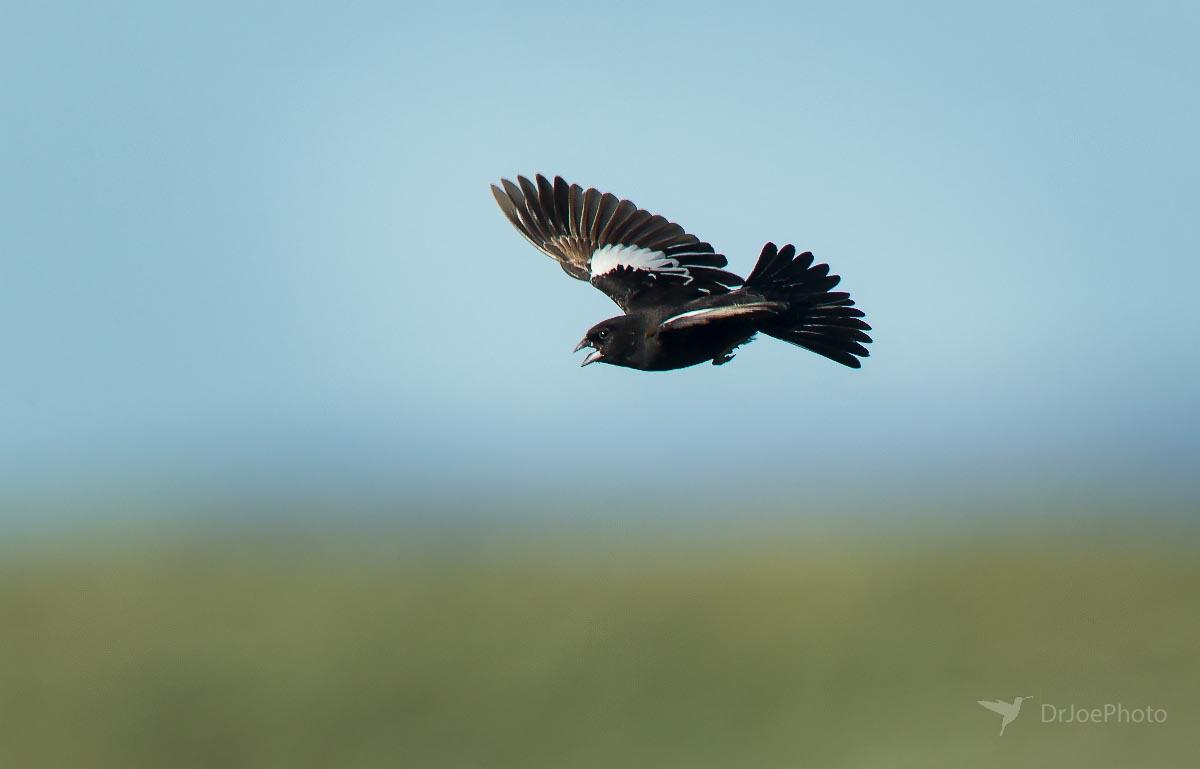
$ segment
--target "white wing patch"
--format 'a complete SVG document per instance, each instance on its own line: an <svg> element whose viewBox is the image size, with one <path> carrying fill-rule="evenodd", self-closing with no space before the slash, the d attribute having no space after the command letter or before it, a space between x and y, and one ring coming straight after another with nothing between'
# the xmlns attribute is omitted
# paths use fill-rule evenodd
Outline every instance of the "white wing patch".
<svg viewBox="0 0 1200 769"><path fill-rule="evenodd" d="M663 330L680 329L704 324L710 322L734 318L767 315L773 315L787 309L787 304L782 302L758 302L738 305L700 309L688 311L672 316L661 322L660 326Z"/></svg>
<svg viewBox="0 0 1200 769"><path fill-rule="evenodd" d="M663 274L675 275L685 278L685 284L692 282L693 278L687 267L681 265L677 259L666 256L664 252L631 245L622 245L610 244L597 249L592 255L590 261L590 274L593 279L622 267L647 271L652 275Z"/></svg>
<svg viewBox="0 0 1200 769"><path fill-rule="evenodd" d="M661 325L665 325L677 321L691 317L695 317L703 315L709 315L717 311L718 308L706 308L702 309L693 310L672 316L663 321Z"/></svg>

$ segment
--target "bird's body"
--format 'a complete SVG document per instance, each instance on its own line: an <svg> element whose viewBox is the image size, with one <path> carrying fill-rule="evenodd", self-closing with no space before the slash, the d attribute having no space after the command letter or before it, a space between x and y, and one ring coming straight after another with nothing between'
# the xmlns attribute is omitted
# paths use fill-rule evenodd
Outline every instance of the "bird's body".
<svg viewBox="0 0 1200 769"><path fill-rule="evenodd" d="M631 343L625 346L615 346L603 360L609 364L648 371L663 371L687 367L710 361L717 365L728 361L733 350L751 340L759 329L751 320L734 321L712 326L698 326L664 334L660 329L669 315L679 314L676 310L658 309L621 316L605 323L615 332L627 334ZM677 309L687 313L688 304ZM595 329L604 327L602 322Z"/></svg>
<svg viewBox="0 0 1200 769"><path fill-rule="evenodd" d="M793 343L848 366L860 367L859 357L868 356L869 328L847 293L829 291L841 280L825 264L814 265L811 252L797 254L795 247L766 244L753 271L745 280L723 269L728 261L683 228L617 197L538 175L535 183L523 177L492 187L494 196L511 223L535 246L558 261L568 275L591 283L612 298L625 313L594 325L576 348L593 347L582 366L596 361L647 371L673 370L709 361L718 366L731 360L734 349L752 340L760 332Z"/></svg>

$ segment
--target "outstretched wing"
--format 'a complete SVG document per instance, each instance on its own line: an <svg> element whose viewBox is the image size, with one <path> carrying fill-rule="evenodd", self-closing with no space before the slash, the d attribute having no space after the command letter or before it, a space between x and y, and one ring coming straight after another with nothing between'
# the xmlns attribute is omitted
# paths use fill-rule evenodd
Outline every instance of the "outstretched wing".
<svg viewBox="0 0 1200 769"><path fill-rule="evenodd" d="M999 701L982 701L977 701L978 704L991 711L1003 716L1007 716L1010 707L1007 703L1003 703Z"/></svg>
<svg viewBox="0 0 1200 769"><path fill-rule="evenodd" d="M558 261L565 272L577 279L588 281L609 296L626 312L647 304L680 303L711 295L723 294L743 282L739 277L722 269L728 264L726 258L675 223L641 209L631 202L592 188L585 190L556 176L553 183L539 173L533 181L518 175L517 184L502 178L501 187L491 186L495 199L513 226L537 248Z"/></svg>

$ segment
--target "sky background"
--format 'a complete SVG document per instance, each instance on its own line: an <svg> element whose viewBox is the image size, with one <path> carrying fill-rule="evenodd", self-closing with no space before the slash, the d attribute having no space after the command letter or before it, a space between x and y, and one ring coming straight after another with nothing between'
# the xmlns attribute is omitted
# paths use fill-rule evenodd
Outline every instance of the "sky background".
<svg viewBox="0 0 1200 769"><path fill-rule="evenodd" d="M1197 181L1200 176L1200 11L1194 3L695 4L203 3L45 4L9 7L0 43L0 350L0 485L32 494L76 494L113 485L360 487L379 484L435 500L497 495L528 498L617 497L633 487L702 498L751 490L797 497L978 488L990 494L1031 487L1100 495L1158 492L1195 500L1200 449ZM875 328L872 355L858 372L768 338L741 350L733 364L652 375L599 365L581 369L571 349L587 327L618 312L604 295L568 277L510 228L487 189L498 177L542 172L615 193L676 221L710 242L745 275L764 241L792 242L831 264Z"/></svg>

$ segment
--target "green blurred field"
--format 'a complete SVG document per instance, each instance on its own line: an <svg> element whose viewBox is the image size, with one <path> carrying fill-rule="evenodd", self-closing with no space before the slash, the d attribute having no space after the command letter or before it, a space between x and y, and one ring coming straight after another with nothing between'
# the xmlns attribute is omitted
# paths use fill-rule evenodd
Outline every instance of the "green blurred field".
<svg viewBox="0 0 1200 769"><path fill-rule="evenodd" d="M1088 534L1066 527L1036 536L896 537L884 532L815 533L760 523L755 530L676 541L662 533L414 540L399 530L332 541L259 531L223 536L138 537L87 546L12 548L0 560L0 768L371 767L858 767L1183 767L1200 755L1196 723L1200 710L1200 561L1193 535ZM1170 713L1165 725L1040 724L1039 704L1158 706ZM974 704L977 699L1011 699L1019 694L1036 696L1000 739L999 718Z"/></svg>

